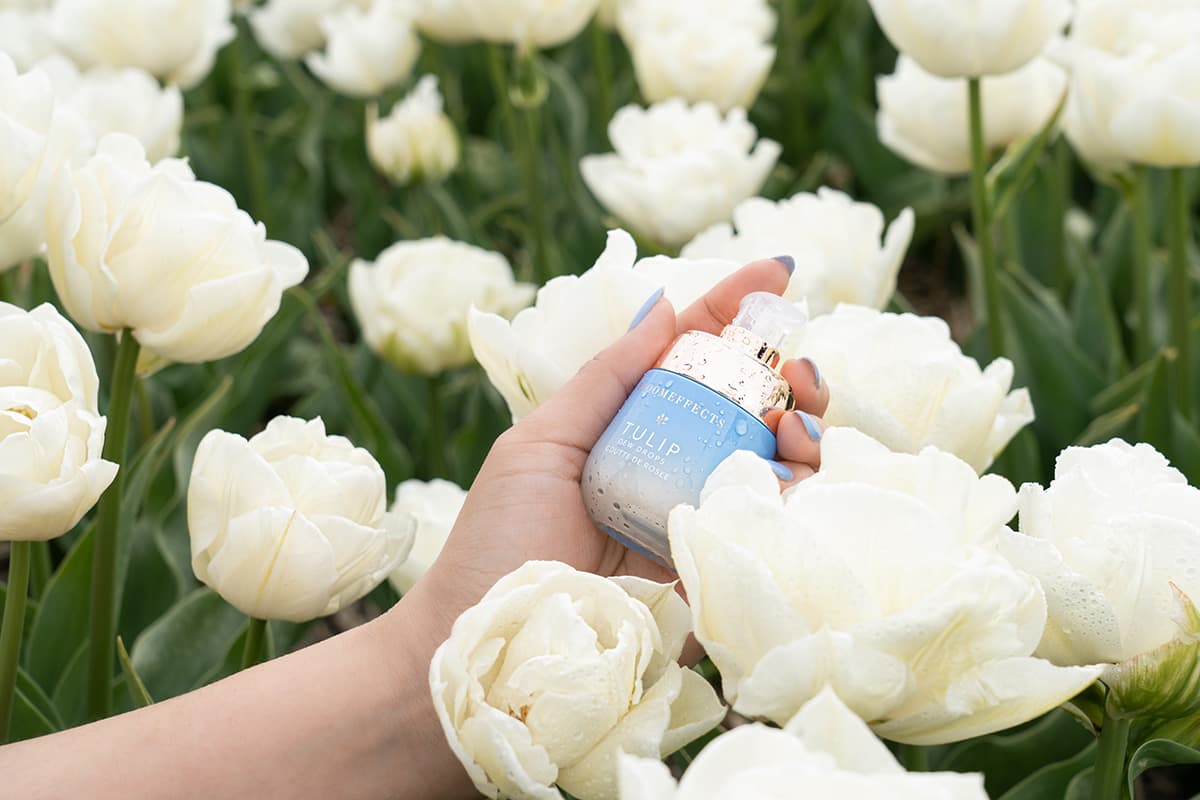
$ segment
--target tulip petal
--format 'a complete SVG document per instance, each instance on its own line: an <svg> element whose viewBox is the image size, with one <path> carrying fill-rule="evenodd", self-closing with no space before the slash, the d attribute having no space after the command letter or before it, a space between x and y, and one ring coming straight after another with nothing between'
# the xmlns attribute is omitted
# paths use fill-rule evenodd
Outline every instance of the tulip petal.
<svg viewBox="0 0 1200 800"><path fill-rule="evenodd" d="M904 774L904 770L884 744L859 717L850 710L832 687L827 686L806 703L785 725L784 730L797 737L815 752L824 752L834 757L840 769L865 774Z"/></svg>

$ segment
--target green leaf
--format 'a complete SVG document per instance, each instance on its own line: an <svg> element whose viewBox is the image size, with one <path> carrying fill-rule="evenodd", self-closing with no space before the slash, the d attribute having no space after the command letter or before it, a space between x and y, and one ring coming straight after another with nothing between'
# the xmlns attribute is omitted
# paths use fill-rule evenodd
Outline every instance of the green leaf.
<svg viewBox="0 0 1200 800"><path fill-rule="evenodd" d="M19 667L16 680L15 700L10 723L10 737L13 741L25 739L58 731L65 727L51 699L29 673Z"/></svg>
<svg viewBox="0 0 1200 800"><path fill-rule="evenodd" d="M1143 397L1159 366L1159 362L1165 360L1169 362L1175 358L1175 351L1168 349L1159 352L1096 395L1089 404L1090 411L1096 415L1102 415L1121 407L1139 400Z"/></svg>
<svg viewBox="0 0 1200 800"><path fill-rule="evenodd" d="M987 176L987 187L993 210L993 218L998 222L1004 218L1013 202L1036 168L1039 160L1056 133L1059 119L1065 106L1067 96L1065 91L1053 114L1039 131L1013 143L990 170Z"/></svg>
<svg viewBox="0 0 1200 800"><path fill-rule="evenodd" d="M118 635L116 643L118 656L130 695L136 707L145 707L151 705L153 701L133 664L122 638Z"/></svg>
<svg viewBox="0 0 1200 800"><path fill-rule="evenodd" d="M1151 739L1137 748L1130 759L1128 774L1128 789L1132 797L1137 778L1146 771L1155 767L1182 764L1200 764L1200 750L1180 743L1164 739Z"/></svg>
<svg viewBox="0 0 1200 800"><path fill-rule="evenodd" d="M1106 442L1115 437L1125 436L1137 418L1141 407L1137 403L1114 410L1093 420L1084 431L1079 434L1074 443L1079 446L1089 446Z"/></svg>
<svg viewBox="0 0 1200 800"><path fill-rule="evenodd" d="M1046 766L1070 759L1088 747L1095 739L1078 721L1065 712L1056 710L1015 732L996 734L967 741L951 747L934 765L938 771L984 772L985 784L989 796L998 797L1033 773Z"/></svg>
<svg viewBox="0 0 1200 800"><path fill-rule="evenodd" d="M1000 796L997 800L1064 800L1073 781L1086 770L1090 770L1095 760L1097 746L1093 743L1070 758L1043 767L1027 777Z"/></svg>
<svg viewBox="0 0 1200 800"><path fill-rule="evenodd" d="M200 686L205 675L222 660L230 645L246 623L246 617L207 588L200 588L191 593L139 636L132 650L132 664L141 677L150 696L160 698L177 696Z"/></svg>
<svg viewBox="0 0 1200 800"><path fill-rule="evenodd" d="M41 599L26 641L24 666L43 686L57 686L77 650L88 634L92 561L92 531L90 527L79 538L51 578Z"/></svg>

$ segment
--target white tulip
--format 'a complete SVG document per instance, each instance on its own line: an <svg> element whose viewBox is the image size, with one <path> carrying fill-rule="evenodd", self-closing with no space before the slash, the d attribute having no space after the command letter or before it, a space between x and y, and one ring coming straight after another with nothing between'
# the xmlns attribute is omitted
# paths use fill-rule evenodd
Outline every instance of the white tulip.
<svg viewBox="0 0 1200 800"><path fill-rule="evenodd" d="M645 109L630 105L617 112L609 126L609 136L616 153L584 156L580 166L586 185L605 207L630 228L662 245L679 245L711 225L728 220L739 202L759 192L781 153L781 145L769 139L757 139L757 132L742 109L733 109L724 118L713 104L703 103L690 107L681 99L671 99Z"/></svg>
<svg viewBox="0 0 1200 800"><path fill-rule="evenodd" d="M366 11L351 6L321 18L319 23L326 40L325 51L308 54L305 61L309 68L331 88L350 96L365 97L376 95L407 77L415 64L420 52L420 43L412 24L412 12L404 0L378 0Z"/></svg>
<svg viewBox="0 0 1200 800"><path fill-rule="evenodd" d="M431 661L430 681L434 705L450 745L480 792L489 797L562 799L554 784L586 800L606 800L617 796L617 761L620 753L661 758L710 730L726 713L710 686L699 674L676 664L689 630L687 608L671 586L632 577L603 578L554 562L532 561L499 580L477 605L463 613Z"/></svg>
<svg viewBox="0 0 1200 800"><path fill-rule="evenodd" d="M622 755L619 763L621 800L730 800L737 798L761 800L790 800L794 798L873 798L893 800L987 800L981 774L906 773L888 749L828 686L803 706L782 731L759 724L743 725L711 742L689 765L677 787L666 765L661 760Z"/></svg>
<svg viewBox="0 0 1200 800"><path fill-rule="evenodd" d="M467 334L467 315L474 308L508 317L531 302L535 288L515 282L511 268L503 255L441 237L397 243L384 250L374 263L356 259L350 267L349 290L353 311L372 350L403 370L432 375L469 364L473 356Z"/></svg>
<svg viewBox="0 0 1200 800"><path fill-rule="evenodd" d="M408 557L389 577L389 582L401 594L407 593L434 563L441 551L456 521L468 493L456 484L446 480L436 479L428 482L413 480L403 482L397 487L389 515L398 516L415 527L415 539Z"/></svg>
<svg viewBox="0 0 1200 800"><path fill-rule="evenodd" d="M927 169L950 174L967 173L971 166L967 85L965 80L939 78L924 71L915 61L903 55L898 60L894 74L878 77L877 84L879 107L877 124L880 140L901 156ZM1038 58L1012 73L983 79L982 84L984 144L989 149L1003 148L1042 129L1052 116L1062 99L1067 83L1065 70L1046 59Z"/></svg>
<svg viewBox="0 0 1200 800"><path fill-rule="evenodd" d="M573 39L596 13L601 0L558 0L550 4L541 0L424 0L417 8L417 23L422 32L436 40L448 43L462 43L480 40L513 45L523 50L555 47Z"/></svg>
<svg viewBox="0 0 1200 800"><path fill-rule="evenodd" d="M421 32L435 41L450 44L461 44L481 39L483 35L465 0L423 0L417 6L417 25Z"/></svg>
<svg viewBox="0 0 1200 800"><path fill-rule="evenodd" d="M414 538L410 521L386 516L385 474L372 456L342 437L327 435L322 421L277 417L250 440L217 429L202 438L191 472L187 504L193 570L199 579L244 613L255 618L301 622L334 613L373 590L405 558Z"/></svg>
<svg viewBox="0 0 1200 800"><path fill-rule="evenodd" d="M41 70L32 70L23 74L18 72L12 59L0 51L0 222L4 221L26 202L33 190L47 144L54 108L54 97L49 76Z"/></svg>
<svg viewBox="0 0 1200 800"><path fill-rule="evenodd" d="M1075 149L1086 159L1104 168L1120 168L1129 162L1168 167L1200 164L1200 145L1193 134L1200 117L1200 91L1193 79L1200 67L1200 7L1176 0L1157 0L1136 4L1106 0L1081 2L1068 42L1057 52L1072 74L1068 104L1064 114L1064 130Z"/></svg>
<svg viewBox="0 0 1200 800"><path fill-rule="evenodd" d="M265 229L240 210L229 193L215 185L196 180L184 161L167 158L151 167L138 140L124 134L110 134L100 141L97 154L79 169L64 165L53 181L47 212L47 261L57 294L76 323L91 330L110 332L128 328L149 353L170 361L199 362L222 358L246 348L277 310L283 290L300 282L307 273L307 261L295 247L266 239Z"/></svg>
<svg viewBox="0 0 1200 800"><path fill-rule="evenodd" d="M96 502L117 474L118 465L101 459L106 422L97 409L98 379L92 356L80 334L49 303L27 311L0 301L0 540L48 540L69 531Z"/></svg>
<svg viewBox="0 0 1200 800"><path fill-rule="evenodd" d="M457 167L460 155L459 140L452 123L443 110L443 101L434 75L423 76L409 95L394 106L388 115L380 119L375 104L367 108L366 139L367 152L371 163L394 183L401 185L420 180L441 181Z"/></svg>
<svg viewBox="0 0 1200 800"><path fill-rule="evenodd" d="M467 322L474 355L506 402L516 421L547 400L589 360L626 333L634 316L658 287L664 287L667 298L681 311L738 268L736 262L714 259L676 259L661 257L638 260L635 242L625 231L609 232L607 247L594 266L580 276L562 276L552 279L538 291L535 305L517 314L511 322L498 315L472 310Z"/></svg>
<svg viewBox="0 0 1200 800"><path fill-rule="evenodd" d="M1172 583L1192 599L1200 598L1200 490L1188 485L1183 475L1149 444L1130 445L1118 439L1099 446L1066 448L1057 459L1054 479L1047 489L1032 483L1022 487L1020 499L1020 533L1005 537L1005 553L1016 565L1037 577L1045 588L1051 617L1037 652L1060 665L1126 661L1155 649L1179 635Z"/></svg>
<svg viewBox="0 0 1200 800"><path fill-rule="evenodd" d="M642 98L652 103L678 96L692 103L708 101L724 111L737 107L751 107L761 90L774 61L775 48L768 43L774 28L774 14L764 0L732 4L710 0L699 4L682 0L628 0L620 10L619 29L630 52Z"/></svg>
<svg viewBox="0 0 1200 800"><path fill-rule="evenodd" d="M670 550L691 605L696 636L721 673L725 696L740 713L784 724L826 685L883 737L913 744L947 743L993 732L1034 719L1075 695L1098 677L1100 668L1058 667L1032 656L1046 623L1046 600L1036 580L1007 563L997 552L997 540L1016 507L1016 493L1004 477L977 476L968 464L931 447L916 455L896 454L856 430L832 428L824 434L821 472L780 496L778 479L768 463L748 453L735 453L708 479L699 508L682 505L672 511L669 523Z"/></svg>
<svg viewBox="0 0 1200 800"><path fill-rule="evenodd" d="M834 389L825 419L829 424L857 428L898 452L915 453L931 445L957 455L979 471L986 469L1014 436L1035 418L1027 389L1012 390L1013 366L1009 359L997 358L983 371L975 360L963 354L942 319L904 314L881 313L869 308L842 304L831 313L815 319L787 343L788 355L809 357L820 366L823 377Z"/></svg>
<svg viewBox="0 0 1200 800"><path fill-rule="evenodd" d="M154 162L176 154L179 148L183 118L183 102L181 90L176 86L161 86L149 73L136 67L118 68L99 67L81 72L66 58L54 57L38 64L51 76L60 106L69 109L87 121L96 141L108 133L121 132L132 135L142 143L149 161Z"/></svg>
<svg viewBox="0 0 1200 800"><path fill-rule="evenodd" d="M26 71L33 67L36 63L57 53L58 47L52 36L50 26L50 12L46 10L27 10L0 8L0 52L8 55L15 63L18 71Z"/></svg>
<svg viewBox="0 0 1200 800"><path fill-rule="evenodd" d="M354 6L366 9L368 0L354 3L347 0L269 0L249 11L248 19L258 44L271 55L280 60L296 59L323 47L325 43L325 33L321 25L322 18L343 8Z"/></svg>
<svg viewBox="0 0 1200 800"><path fill-rule="evenodd" d="M1072 14L1072 0L868 0L882 29L897 50L916 61L928 72L944 78L963 78L1002 75L1024 66L1041 53L1053 36L1063 29Z"/></svg>
<svg viewBox="0 0 1200 800"><path fill-rule="evenodd" d="M721 223L709 228L683 247L682 255L689 258L712 257L744 262L788 253L798 264L784 296L793 301L805 300L812 316L828 313L839 303L850 303L883 309L895 293L897 277L914 230L913 210L905 208L891 226L886 226L882 212L873 204L856 202L842 192L822 187L817 194L802 193L776 203L759 197L746 200L733 211L733 224Z"/></svg>
<svg viewBox="0 0 1200 800"><path fill-rule="evenodd" d="M163 81L187 89L199 83L211 71L218 50L234 38L236 31L231 20L230 0L58 0L53 9L52 26L55 37L81 64L92 66L139 67Z"/></svg>

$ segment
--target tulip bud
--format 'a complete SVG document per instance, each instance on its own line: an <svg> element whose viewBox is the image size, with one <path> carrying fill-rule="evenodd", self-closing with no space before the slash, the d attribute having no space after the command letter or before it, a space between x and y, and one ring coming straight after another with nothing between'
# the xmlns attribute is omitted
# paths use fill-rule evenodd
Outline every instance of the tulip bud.
<svg viewBox="0 0 1200 800"><path fill-rule="evenodd" d="M443 180L457 167L459 160L459 140L452 123L443 111L443 100L438 90L436 76L424 76L409 95L394 107L388 115L380 119L376 105L369 106L367 112L366 146L371 163L394 183L401 185L423 180L438 182Z"/></svg>
<svg viewBox="0 0 1200 800"><path fill-rule="evenodd" d="M378 0L366 12L352 6L320 18L319 23L326 40L325 52L308 54L306 62L310 69L330 87L350 96L365 97L376 95L405 78L412 70L420 51L420 43L412 25L411 12L403 0Z"/></svg>

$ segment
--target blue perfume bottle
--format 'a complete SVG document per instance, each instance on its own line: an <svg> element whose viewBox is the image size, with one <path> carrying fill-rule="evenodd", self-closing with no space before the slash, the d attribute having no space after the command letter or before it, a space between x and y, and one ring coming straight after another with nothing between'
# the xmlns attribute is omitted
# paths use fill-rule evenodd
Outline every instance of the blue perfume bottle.
<svg viewBox="0 0 1200 800"><path fill-rule="evenodd" d="M600 529L624 544L670 566L667 519L671 509L679 503L697 504L705 480L726 457L739 450L749 450L768 460L776 456L776 438L762 419L771 409L791 410L795 402L789 385L777 370L782 340L807 322L806 314L798 307L770 293L754 293L743 299L736 319L718 336L694 330L680 335L654 369L647 372L592 450L584 469L582 489L588 513Z"/></svg>

